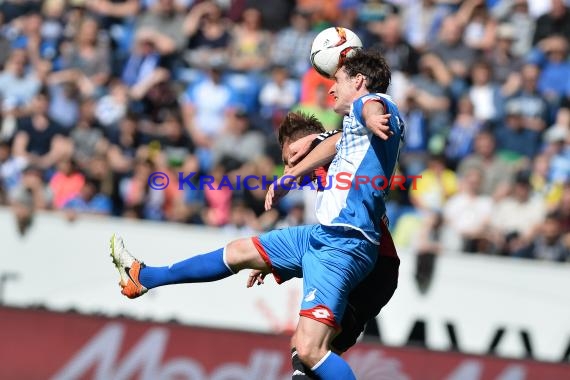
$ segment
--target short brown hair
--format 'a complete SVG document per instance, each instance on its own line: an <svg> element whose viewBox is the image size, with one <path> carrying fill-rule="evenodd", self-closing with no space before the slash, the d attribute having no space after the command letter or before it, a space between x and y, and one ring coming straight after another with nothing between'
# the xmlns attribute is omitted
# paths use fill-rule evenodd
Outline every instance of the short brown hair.
<svg viewBox="0 0 570 380"><path fill-rule="evenodd" d="M298 111L299 112L289 112L285 117L280 126L278 138L281 149L287 140L297 140L310 134L321 133L325 131L325 130L321 122L313 115Z"/></svg>
<svg viewBox="0 0 570 380"><path fill-rule="evenodd" d="M349 77L354 77L359 73L366 77L366 86L367 90L373 93L386 93L391 81L391 71L385 59L380 52L373 50L358 49L355 54L350 56L345 59L342 66Z"/></svg>

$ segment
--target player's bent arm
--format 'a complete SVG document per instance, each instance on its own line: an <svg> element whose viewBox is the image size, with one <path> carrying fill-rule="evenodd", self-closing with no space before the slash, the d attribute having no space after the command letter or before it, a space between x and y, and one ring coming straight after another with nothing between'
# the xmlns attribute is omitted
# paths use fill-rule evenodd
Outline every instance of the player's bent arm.
<svg viewBox="0 0 570 380"><path fill-rule="evenodd" d="M291 155L288 159L288 165L294 165L305 157L310 151L314 145L314 141L315 142L319 136L319 134L312 134L305 136L290 144L289 147Z"/></svg>
<svg viewBox="0 0 570 380"><path fill-rule="evenodd" d="M338 133L320 142L313 150L308 153L306 157L297 164L290 168L288 175L294 177L302 177L312 172L316 168L330 163L336 154L336 144L342 135Z"/></svg>
<svg viewBox="0 0 570 380"><path fill-rule="evenodd" d="M390 114L386 114L383 104L379 101L373 100L368 100L364 105L362 111L362 116L364 123L368 129L370 129L375 135L384 140L387 140L393 133L390 129L389 124Z"/></svg>

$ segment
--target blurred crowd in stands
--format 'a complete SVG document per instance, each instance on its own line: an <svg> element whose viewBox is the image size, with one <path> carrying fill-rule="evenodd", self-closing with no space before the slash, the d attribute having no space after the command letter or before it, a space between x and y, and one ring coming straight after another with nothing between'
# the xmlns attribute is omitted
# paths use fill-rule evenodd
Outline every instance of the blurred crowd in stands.
<svg viewBox="0 0 570 380"><path fill-rule="evenodd" d="M177 186L154 192L148 185L149 174L160 171L177 178L177 172L210 174L217 180L226 174L281 175L281 156L275 133L284 114L293 109L316 114L328 130L341 127L341 118L331 110L330 83L310 68L309 50L316 33L329 26L345 26L358 33L366 47L382 51L394 72L389 92L398 104L406 121L406 139L399 170L406 175L422 175L416 190L392 191L387 208L397 245L431 255L448 250L560 261L570 261L570 9L564 0L327 0L4 0L0 2L0 204L13 208L22 234L31 226L35 210L57 210L72 220L84 213L213 226L226 230L253 233L273 228L314 222L313 192L292 192L274 212L263 212L265 190L179 190Z"/></svg>

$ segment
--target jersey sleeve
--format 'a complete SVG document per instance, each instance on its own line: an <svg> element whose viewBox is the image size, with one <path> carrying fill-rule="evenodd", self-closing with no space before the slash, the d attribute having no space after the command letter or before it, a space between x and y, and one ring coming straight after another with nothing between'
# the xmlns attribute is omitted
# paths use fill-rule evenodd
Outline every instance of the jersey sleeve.
<svg viewBox="0 0 570 380"><path fill-rule="evenodd" d="M381 103L385 110L389 109L388 108L382 97L378 95L374 94L368 94L356 100L353 104L353 110L356 120L363 125L366 125L362 115L363 109L365 104L370 101L375 101Z"/></svg>

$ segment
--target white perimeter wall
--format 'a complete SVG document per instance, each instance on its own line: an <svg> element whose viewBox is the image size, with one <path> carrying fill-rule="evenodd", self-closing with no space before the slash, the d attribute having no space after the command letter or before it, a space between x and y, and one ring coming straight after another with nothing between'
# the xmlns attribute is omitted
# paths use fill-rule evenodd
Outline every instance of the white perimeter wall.
<svg viewBox="0 0 570 380"><path fill-rule="evenodd" d="M217 283L180 285L156 289L138 300L128 300L119 293L118 278L108 253L109 236L115 231L123 235L130 251L151 265L164 265L222 246L237 236L218 230L178 225L103 218L83 218L71 224L57 214L40 214L25 237L19 237L10 210L0 208L0 272L18 273L18 278L8 282L4 289L3 300L6 305L23 306L40 304L56 310L76 309L83 312L101 312L112 315L120 314L159 320L177 319L183 323L267 332L281 331L295 327L302 283L298 279L278 287L271 278L262 286L249 289L245 287L246 271ZM496 351L503 356L520 357L524 354L520 330L529 331L536 359L559 361L570 342L570 265L456 254L442 256L437 264L435 279L428 294L420 295L413 279L415 255L401 251L402 262L399 287L396 294L379 318L384 344L401 345L406 342L414 321L421 319L427 323L427 343L431 349L447 349L450 345L444 324L452 323L455 327L461 350L473 353L485 353L496 330L503 327L506 332Z"/></svg>

